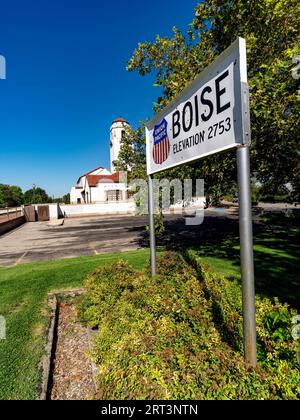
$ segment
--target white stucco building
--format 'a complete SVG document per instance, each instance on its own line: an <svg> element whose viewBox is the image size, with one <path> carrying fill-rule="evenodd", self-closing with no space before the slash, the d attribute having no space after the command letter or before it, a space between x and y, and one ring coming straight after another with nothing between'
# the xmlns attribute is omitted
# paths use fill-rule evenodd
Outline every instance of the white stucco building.
<svg viewBox="0 0 300 420"><path fill-rule="evenodd" d="M111 202L121 202L127 200L127 192L126 173L116 172L113 162L118 160L121 146L121 142L125 132L126 127L130 126L123 118L119 118L113 122L110 131L110 160L111 166L110 171L102 167L99 167L79 177L76 185L72 188L70 196L71 204L95 204Z"/></svg>

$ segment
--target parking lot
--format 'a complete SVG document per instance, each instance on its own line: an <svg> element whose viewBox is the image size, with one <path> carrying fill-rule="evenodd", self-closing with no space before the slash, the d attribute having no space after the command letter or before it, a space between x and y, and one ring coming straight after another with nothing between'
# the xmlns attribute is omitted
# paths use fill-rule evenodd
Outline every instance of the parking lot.
<svg viewBox="0 0 300 420"><path fill-rule="evenodd" d="M52 226L45 222L27 223L6 235L0 237L0 266L8 266L36 261L66 258L72 258L82 256L95 255L99 253L123 251L139 248L139 239L140 235L145 229L147 222L147 217L110 216L109 218L105 217L101 217L74 219L66 219L62 226Z"/></svg>
<svg viewBox="0 0 300 420"><path fill-rule="evenodd" d="M46 222L27 223L5 235L0 236L0 266L11 266L24 263L94 255L110 252L121 252L149 246L146 228L148 221L148 216L135 216L103 216L84 218L67 218L62 226L50 225ZM161 245L183 244L185 240L190 245L194 240L197 244L203 235L214 235L213 231L220 231L220 227L233 230L236 224L230 225L229 220L233 217L223 211L207 211L204 224L200 226L187 227L181 215L171 215L165 216L166 232L162 239L158 238L157 243Z"/></svg>

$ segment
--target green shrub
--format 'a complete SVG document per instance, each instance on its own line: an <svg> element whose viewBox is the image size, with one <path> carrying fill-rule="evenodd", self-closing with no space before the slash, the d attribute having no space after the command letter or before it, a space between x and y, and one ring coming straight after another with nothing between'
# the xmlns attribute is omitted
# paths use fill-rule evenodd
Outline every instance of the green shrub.
<svg viewBox="0 0 300 420"><path fill-rule="evenodd" d="M155 234L157 237L162 236L165 232L164 215L161 213L154 215L154 224ZM147 224L146 229L149 233L150 231L150 226L148 225Z"/></svg>
<svg viewBox="0 0 300 420"><path fill-rule="evenodd" d="M119 299L124 290L133 290L134 284L138 280L141 275L126 261L120 261L109 265L100 267L87 276L84 285L87 291L77 308L78 316L83 323L87 324L93 328L97 328L104 314L111 310Z"/></svg>
<svg viewBox="0 0 300 420"><path fill-rule="evenodd" d="M243 335L242 306L241 292L236 281L228 281L226 278L212 272L207 265L203 264L201 258L197 256L197 252L189 250L186 255L187 258L195 268L200 278L203 283L207 298L210 300L212 307L214 322L219 329L223 339L226 341L236 350L243 351L243 343L242 339Z"/></svg>
<svg viewBox="0 0 300 420"><path fill-rule="evenodd" d="M288 320L283 314L265 317L266 313L262 305L258 308L261 314L261 334L272 343L272 355L276 354L277 372L271 369L275 361L265 359L265 366L255 369L246 370L241 349L241 306L238 287L230 286L225 279L217 279L202 268L199 275L199 264L193 268L177 253L169 252L158 256L158 276L154 279L147 273L138 272L124 262L97 270L88 277L85 284L87 291L78 308L78 314L83 321L93 327L98 326L99 330L90 355L98 367L99 398L112 400L117 399L174 399L261 399L298 398L297 387L299 376L296 370L291 367L292 353L284 359L277 359L284 348L281 343L291 344L289 336L284 333L279 337L281 329L285 329ZM275 312L282 309L278 303L273 308ZM220 306L216 312L215 302Z"/></svg>
<svg viewBox="0 0 300 420"><path fill-rule="evenodd" d="M233 196L232 194L227 194L223 196L223 201L230 202L230 203L232 202L234 197Z"/></svg>
<svg viewBox="0 0 300 420"><path fill-rule="evenodd" d="M256 315L258 350L258 357L260 365L266 368L276 381L276 393L283 398L288 398L292 395L296 396L300 394L300 390L299 386L300 382L298 354L299 344L292 338L292 321L297 312L290 309L288 305L280 303L278 299L271 300L266 298L261 298L256 296ZM242 306L242 296L241 287L237 281L229 280L214 273L205 265L195 251L188 250L187 257L197 271L205 286L205 290L213 305L215 316L214 320L219 327L222 337L226 341L234 348L242 352L243 348L243 329ZM280 374L280 380L277 379Z"/></svg>

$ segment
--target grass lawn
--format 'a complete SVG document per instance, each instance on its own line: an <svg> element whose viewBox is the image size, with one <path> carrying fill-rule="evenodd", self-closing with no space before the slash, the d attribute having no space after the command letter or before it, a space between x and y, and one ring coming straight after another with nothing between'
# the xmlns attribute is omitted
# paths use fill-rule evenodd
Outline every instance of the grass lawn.
<svg viewBox="0 0 300 420"><path fill-rule="evenodd" d="M39 373L37 367L43 353L44 343L44 333L47 323L48 308L47 303L47 295L50 291L81 286L85 275L98 266L122 258L126 259L138 269L144 268L149 260L149 250L141 250L118 254L108 254L96 256L21 265L9 268L0 268L0 315L4 316L7 324L7 339L0 342L0 399L34 399L36 395L36 387L39 380Z"/></svg>
<svg viewBox="0 0 300 420"><path fill-rule="evenodd" d="M6 318L7 326L7 339L0 342L0 399L34 399L36 395L36 387L40 379L37 367L42 356L44 347L44 334L48 319L47 293L51 291L81 286L86 275L97 266L115 261L120 258L127 259L136 269L143 269L149 261L149 250L142 250L119 254L110 254L55 261L27 264L9 268L0 268L0 314ZM300 301L300 287L299 271L300 249L300 229L286 228L286 229L269 231L255 236L255 254L256 290L258 294L270 297L277 296L284 302L289 302L293 308L299 309ZM206 242L197 248L197 252L213 269L229 278L240 280L239 238L232 238L221 241Z"/></svg>
<svg viewBox="0 0 300 420"><path fill-rule="evenodd" d="M254 243L255 276L256 292L262 296L271 297L278 297L283 302L288 302L294 309L300 309L300 278L299 274L300 264L300 228L285 228L287 229L267 232L254 236ZM207 242L199 247L197 251L206 263L217 272L229 278L240 280L240 257L239 238L231 238L223 241L213 242Z"/></svg>

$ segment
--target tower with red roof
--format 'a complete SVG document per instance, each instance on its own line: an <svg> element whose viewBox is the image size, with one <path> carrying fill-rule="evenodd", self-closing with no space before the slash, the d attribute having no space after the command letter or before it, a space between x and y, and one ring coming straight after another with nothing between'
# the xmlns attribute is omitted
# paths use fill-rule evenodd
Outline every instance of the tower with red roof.
<svg viewBox="0 0 300 420"><path fill-rule="evenodd" d="M112 173L116 172L115 166L114 166L113 162L118 160L121 147L122 138L123 138L126 128L130 126L128 122L126 121L121 117L117 118L112 124L110 131L110 161L111 167L110 169Z"/></svg>

